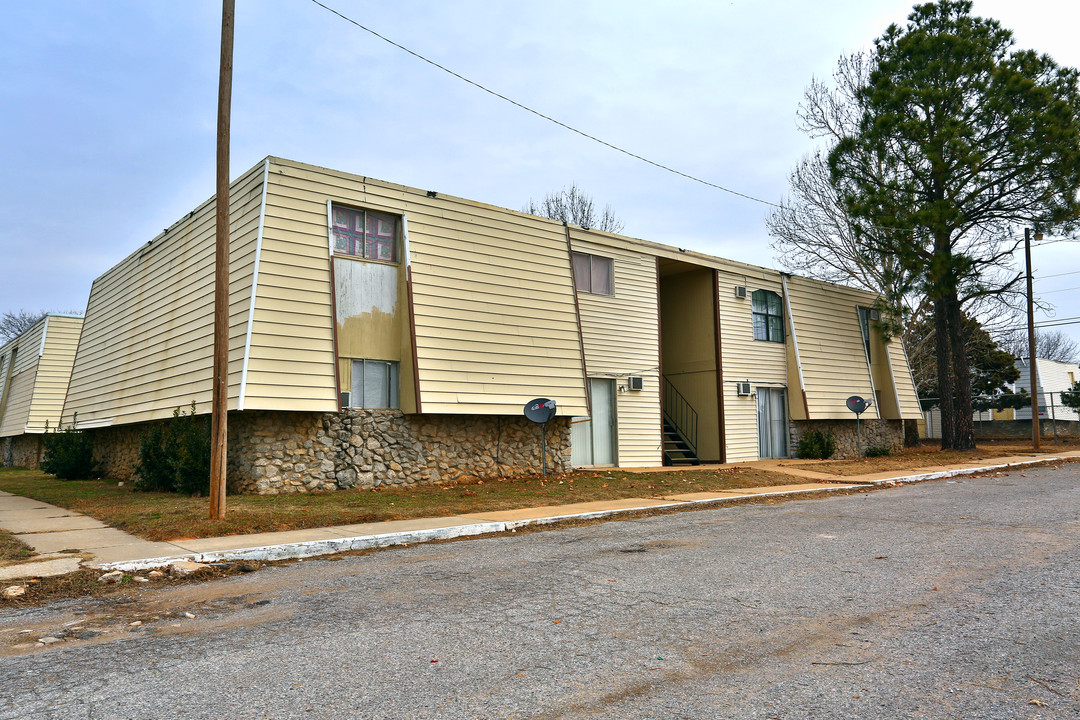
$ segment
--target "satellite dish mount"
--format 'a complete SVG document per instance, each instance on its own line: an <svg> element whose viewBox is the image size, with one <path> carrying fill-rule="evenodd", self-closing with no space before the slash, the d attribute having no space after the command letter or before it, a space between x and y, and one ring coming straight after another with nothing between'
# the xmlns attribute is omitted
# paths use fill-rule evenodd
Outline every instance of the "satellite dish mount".
<svg viewBox="0 0 1080 720"><path fill-rule="evenodd" d="M541 425L542 453L542 460L543 474L546 479L546 423L556 415L556 401L545 398L535 398L524 405L524 413L526 418L533 422Z"/></svg>
<svg viewBox="0 0 1080 720"><path fill-rule="evenodd" d="M862 458L861 443L861 430L860 417L863 412L872 405L872 401L857 395L854 395L847 398L846 403L847 408L856 414L857 422L857 448L858 456Z"/></svg>

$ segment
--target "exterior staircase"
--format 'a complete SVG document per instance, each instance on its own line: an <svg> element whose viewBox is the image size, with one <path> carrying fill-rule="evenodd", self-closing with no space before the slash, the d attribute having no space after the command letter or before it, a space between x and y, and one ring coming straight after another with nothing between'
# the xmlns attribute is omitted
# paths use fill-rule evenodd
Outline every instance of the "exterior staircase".
<svg viewBox="0 0 1080 720"><path fill-rule="evenodd" d="M700 461L697 454L697 442L698 414L677 389L667 379L663 378L663 464L667 466L676 466L699 465Z"/></svg>
<svg viewBox="0 0 1080 720"><path fill-rule="evenodd" d="M663 463L667 466L689 466L700 465L700 460L693 449L683 438L673 425L665 419L663 423Z"/></svg>

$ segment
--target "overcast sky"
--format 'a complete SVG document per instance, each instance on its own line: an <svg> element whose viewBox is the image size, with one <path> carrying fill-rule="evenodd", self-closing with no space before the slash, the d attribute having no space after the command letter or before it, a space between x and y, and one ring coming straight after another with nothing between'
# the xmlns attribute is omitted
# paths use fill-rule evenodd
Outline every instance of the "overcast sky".
<svg viewBox="0 0 1080 720"><path fill-rule="evenodd" d="M912 5L894 0L738 2L548 0L542 3L466 0L452 2L325 0L326 4L462 75L606 141L714 183L776 203L785 195L790 168L815 145L795 128L795 110L812 76L828 77L840 55L869 47L891 22L903 22ZM213 193L220 1L164 1L7 3L0 33L0 310L84 308L92 280ZM770 207L688 181L611 150L492 97L379 40L306 0L237 0L232 120L232 177L274 155L512 208L575 182L622 219L628 235L757 264L776 266L764 222ZM1075 31L1080 14L1075 2L975 0L975 13L996 18L1015 31L1018 45L1046 52L1063 64L1080 67ZM1080 285L1079 274L1037 280L1036 288L1062 318L1080 315L1080 291L1053 292ZM1058 242L1034 250L1037 276L1080 270L1080 246ZM1080 340L1080 324L1061 328Z"/></svg>

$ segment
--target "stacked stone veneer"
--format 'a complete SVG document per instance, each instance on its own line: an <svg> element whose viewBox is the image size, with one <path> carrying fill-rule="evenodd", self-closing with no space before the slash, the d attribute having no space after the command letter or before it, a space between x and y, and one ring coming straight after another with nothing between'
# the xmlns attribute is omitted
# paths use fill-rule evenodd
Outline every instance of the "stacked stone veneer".
<svg viewBox="0 0 1080 720"><path fill-rule="evenodd" d="M125 481L134 479L136 475L135 469L139 460L140 438L151 423L136 424L90 429L85 431L93 435L93 456L103 477Z"/></svg>
<svg viewBox="0 0 1080 720"><path fill-rule="evenodd" d="M858 456L858 438L856 420L792 421L789 426L791 455L796 456L799 443L804 434L812 430L817 430L832 434L836 449L833 458L853 458ZM899 452L903 450L905 437L903 421L893 420L867 419L861 421L861 442L863 453L868 448L888 448L890 452Z"/></svg>
<svg viewBox="0 0 1080 720"><path fill-rule="evenodd" d="M263 494L292 493L340 489L451 483L478 478L539 474L542 470L540 427L522 417L436 415L407 415L401 412L354 410L340 413L315 413L258 411L229 414L228 474L230 491ZM138 457L139 437L148 424L89 430L94 434L95 455L107 477L125 480L133 477ZM570 469L570 418L556 418L547 425L547 471L560 472Z"/></svg>
<svg viewBox="0 0 1080 720"><path fill-rule="evenodd" d="M0 438L0 464L7 467L21 467L31 469L36 469L40 468L41 452L41 436L37 434L25 434Z"/></svg>

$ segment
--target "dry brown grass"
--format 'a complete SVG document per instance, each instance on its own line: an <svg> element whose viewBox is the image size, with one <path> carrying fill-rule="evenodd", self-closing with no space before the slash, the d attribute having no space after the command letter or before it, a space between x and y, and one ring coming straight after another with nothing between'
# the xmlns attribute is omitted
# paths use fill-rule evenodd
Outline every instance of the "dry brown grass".
<svg viewBox="0 0 1080 720"><path fill-rule="evenodd" d="M787 475L744 467L650 473L629 473L616 470L579 472L544 478L532 477L486 481L460 485L271 496L229 496L225 521L208 521L208 500L162 493L134 492L129 483L119 487L115 481L63 481L37 471L9 470L0 473L0 489L80 512L147 540L174 540L427 517L451 516L469 513L637 497L661 497L669 494L771 486L800 482Z"/></svg>
<svg viewBox="0 0 1080 720"><path fill-rule="evenodd" d="M25 544L6 531L0 529L0 566L10 565L24 561L34 556L34 551Z"/></svg>
<svg viewBox="0 0 1080 720"><path fill-rule="evenodd" d="M941 450L939 445L926 441L914 448L905 448L902 453L881 457L870 457L858 459L818 461L808 465L801 462L799 466L816 471L845 476L869 474L892 471L908 470L990 460L1008 456L1031 456L1036 454L1030 440L1009 439L1005 440L981 440L977 449L968 451ZM1041 454L1080 449L1080 439L1062 439L1056 446L1052 440L1044 440L1041 445Z"/></svg>

